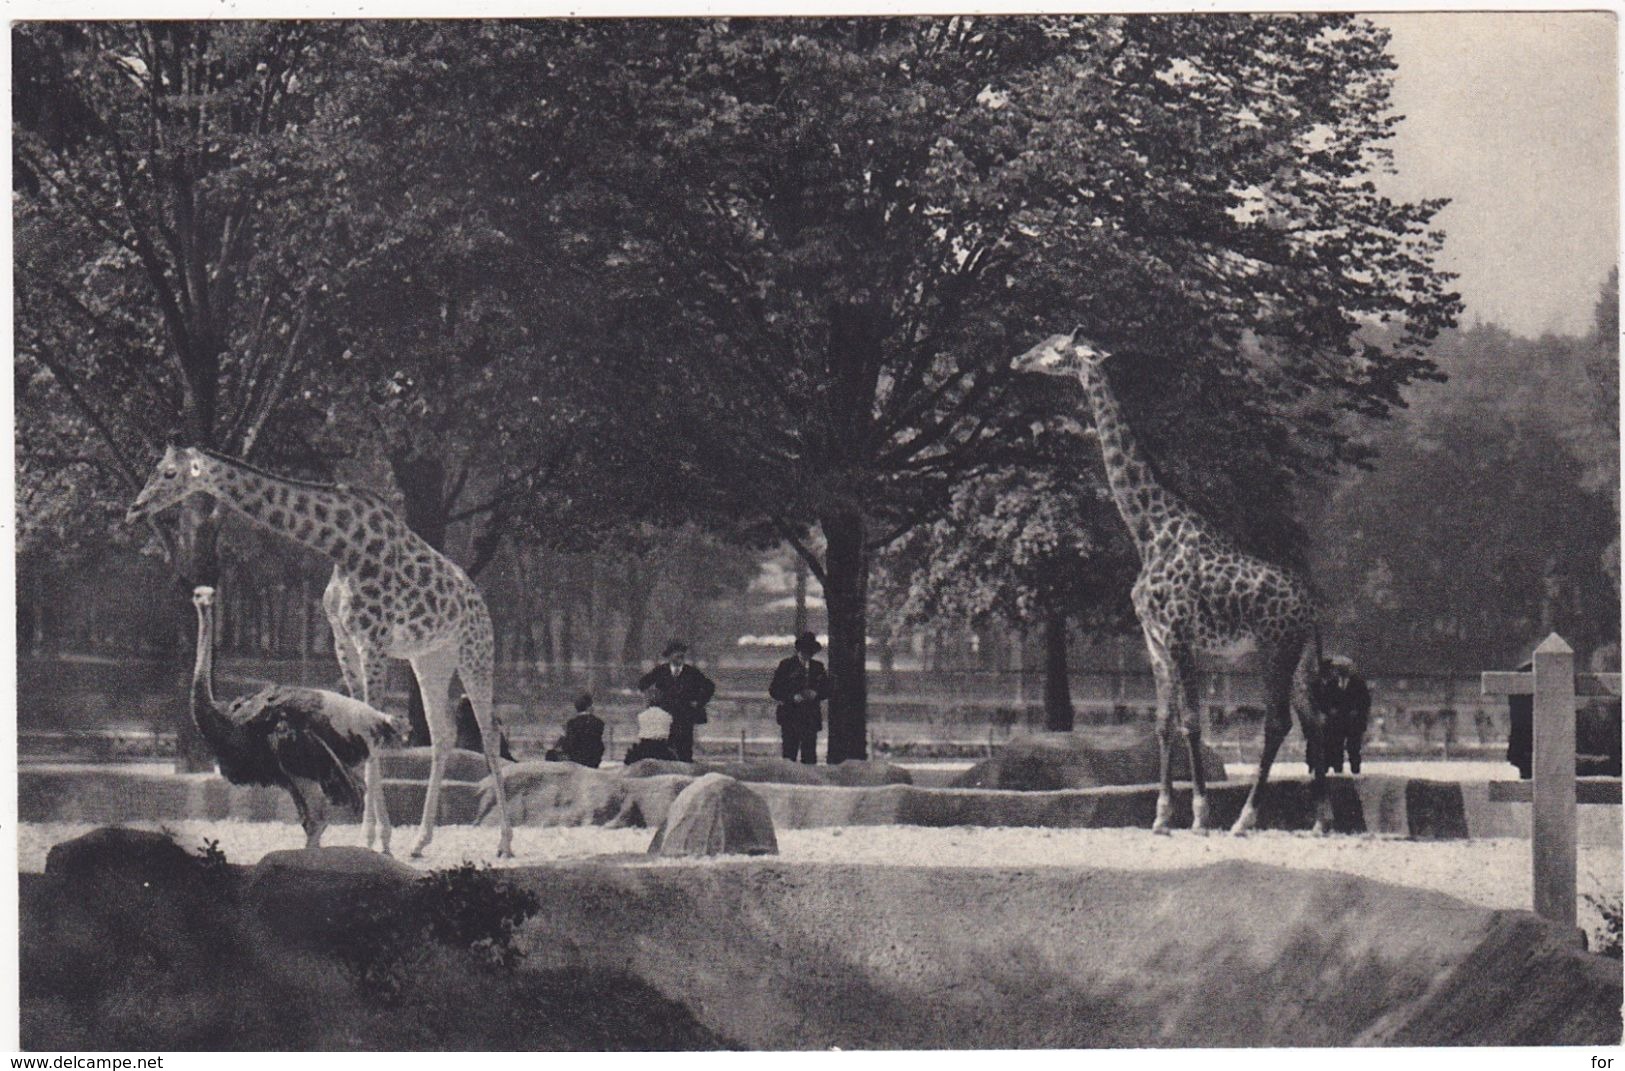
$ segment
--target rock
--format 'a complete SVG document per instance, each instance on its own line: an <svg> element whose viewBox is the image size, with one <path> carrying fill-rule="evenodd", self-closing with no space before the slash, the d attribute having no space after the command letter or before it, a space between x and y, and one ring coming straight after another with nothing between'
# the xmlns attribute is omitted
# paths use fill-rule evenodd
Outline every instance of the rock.
<svg viewBox="0 0 1625 1071"><path fill-rule="evenodd" d="M747 786L735 779L713 772L698 779L681 792L673 803L665 821L657 831L649 849L650 854L679 856L734 854L778 854L778 848L770 812L765 801Z"/></svg>
<svg viewBox="0 0 1625 1071"><path fill-rule="evenodd" d="M876 787L891 784L913 784L914 780L909 770L881 760L849 761L819 768L827 784L845 787Z"/></svg>
<svg viewBox="0 0 1625 1071"><path fill-rule="evenodd" d="M608 828L658 828L665 820L675 800L695 779L691 777L672 775L662 775L649 777L625 778L618 781L623 794L618 812L603 824Z"/></svg>
<svg viewBox="0 0 1625 1071"><path fill-rule="evenodd" d="M252 870L251 883L269 880L267 876L275 871L286 870L313 873L368 876L410 881L419 876L413 868L387 855L358 846L334 846L312 849L277 850L265 854Z"/></svg>
<svg viewBox="0 0 1625 1071"><path fill-rule="evenodd" d="M428 781L433 748L426 746L380 751L380 768L385 779ZM448 755L442 781L477 782L489 777L489 770L484 753L463 749L453 749ZM499 760L504 771L513 765L504 760Z"/></svg>
<svg viewBox="0 0 1625 1071"><path fill-rule="evenodd" d="M382 854L356 846L338 846L308 850L284 850L267 853L251 871L246 898L261 921L275 933L295 943L317 948L341 938L357 905L369 902L391 905L420 876L411 867Z"/></svg>
<svg viewBox="0 0 1625 1071"><path fill-rule="evenodd" d="M515 825L550 826L577 826L607 823L621 812L625 792L616 773L563 762L532 761L509 765L503 771L503 783L511 822ZM483 825L495 825L498 821L492 787L488 777L481 783L475 821Z"/></svg>
<svg viewBox="0 0 1625 1071"><path fill-rule="evenodd" d="M780 758L764 758L739 762L733 762L714 765L713 771L743 782L822 786L828 783L823 773L824 768L794 762Z"/></svg>
<svg viewBox="0 0 1625 1071"><path fill-rule="evenodd" d="M1070 733L1033 733L1012 737L996 756L972 767L953 781L952 787L1005 789L1023 791L1049 791L1120 785L1157 784L1161 778L1159 745L1154 737L1144 737L1126 744L1093 744L1088 737ZM1226 780L1223 762L1216 752L1203 745L1204 771L1210 783ZM1171 755L1175 780L1190 780L1188 755L1183 743L1177 743Z"/></svg>
<svg viewBox="0 0 1625 1071"><path fill-rule="evenodd" d="M630 765L621 767L621 776L625 777L638 778L674 775L689 777L698 777L710 772L716 772L719 768L708 764L694 763L647 758L638 760Z"/></svg>
<svg viewBox="0 0 1625 1071"><path fill-rule="evenodd" d="M64 880L104 882L110 879L140 884L151 883L171 884L192 879L197 873L199 860L166 834L118 827L103 827L53 846L48 852L44 873Z"/></svg>

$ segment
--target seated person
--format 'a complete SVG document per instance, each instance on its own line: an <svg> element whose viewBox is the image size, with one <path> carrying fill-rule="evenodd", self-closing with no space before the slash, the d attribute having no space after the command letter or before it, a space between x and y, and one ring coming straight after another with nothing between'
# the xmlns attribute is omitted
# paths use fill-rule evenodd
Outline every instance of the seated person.
<svg viewBox="0 0 1625 1071"><path fill-rule="evenodd" d="M678 762L678 758L670 743L672 716L661 706L662 694L660 687L652 685L644 693L648 706L637 715L638 725L638 738L626 754L624 761L627 766L643 759L651 758Z"/></svg>
<svg viewBox="0 0 1625 1071"><path fill-rule="evenodd" d="M605 726L603 721L591 712L593 699L590 693L584 693L575 700L575 714L566 724L564 733L553 748L547 752L546 757L549 761L567 761L593 768L599 767L605 748L603 736Z"/></svg>

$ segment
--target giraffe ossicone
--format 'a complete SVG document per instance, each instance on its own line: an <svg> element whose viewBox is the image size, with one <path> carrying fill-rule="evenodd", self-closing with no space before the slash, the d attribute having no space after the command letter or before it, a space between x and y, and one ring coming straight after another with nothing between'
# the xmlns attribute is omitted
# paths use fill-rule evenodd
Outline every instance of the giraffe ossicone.
<svg viewBox="0 0 1625 1071"><path fill-rule="evenodd" d="M1201 747L1201 705L1197 655L1226 654L1240 644L1250 644L1258 651L1265 688L1265 736L1256 779L1232 832L1244 833L1256 824L1259 795L1296 710L1314 772L1315 831L1328 831L1333 817L1326 793L1322 718L1309 699L1309 683L1319 659L1319 637L1313 595L1308 583L1289 568L1244 552L1215 525L1162 486L1135 439L1103 372L1108 352L1079 338L1079 331L1051 336L1012 360L1012 370L1075 378L1083 385L1114 501L1143 563L1130 594L1144 633L1158 696L1157 725L1161 762L1161 786L1153 832L1167 833L1173 810L1171 750L1175 730L1186 740L1192 773L1193 829L1204 830L1208 811Z"/></svg>
<svg viewBox="0 0 1625 1071"><path fill-rule="evenodd" d="M346 687L352 696L381 709L390 658L408 660L420 687L431 737L432 761L420 833L411 855L418 857L433 839L446 761L456 741L455 708L448 695L453 676L458 678L474 710L494 787L500 823L498 856L512 856L512 833L498 755L499 729L492 709L494 632L484 597L463 570L420 538L377 495L344 487L280 477L210 450L169 446L126 516L131 522L169 507L194 494L206 494L253 522L332 559L335 569L321 599ZM363 819L369 848L374 834L370 811Z"/></svg>

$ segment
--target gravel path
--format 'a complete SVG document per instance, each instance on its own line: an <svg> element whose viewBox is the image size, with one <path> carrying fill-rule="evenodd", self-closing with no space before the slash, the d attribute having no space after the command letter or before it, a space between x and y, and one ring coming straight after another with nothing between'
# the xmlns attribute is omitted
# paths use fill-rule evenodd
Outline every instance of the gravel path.
<svg viewBox="0 0 1625 1071"><path fill-rule="evenodd" d="M1389 835L1313 836L1307 833L1267 831L1239 839L1223 833L1154 837L1139 829L1076 830L1032 828L861 826L779 831L780 859L790 862L910 866L952 866L1017 868L1082 867L1134 870L1181 868L1237 859L1292 868L1334 870L1386 882L1438 891L1487 908L1526 909L1531 901L1529 843L1520 839L1417 841ZM407 860L422 869L452 866L467 860L513 867L610 855L635 864L653 836L649 830L590 827L515 827L515 859L494 860L496 829L441 826L424 860ZM297 826L285 823L185 821L165 824L185 847L200 847L206 839L217 840L230 862L252 864L268 851L301 847L304 839ZM1579 846L1580 925L1595 932L1600 918L1585 894L1620 899L1625 878L1620 846ZM24 824L19 830L19 870L41 872L50 846L90 830L89 823ZM331 826L324 842L330 845L361 844L359 825ZM401 856L416 828L396 829L395 851ZM675 861L651 859L645 865L672 865ZM157 829L158 823L135 823L138 827Z"/></svg>

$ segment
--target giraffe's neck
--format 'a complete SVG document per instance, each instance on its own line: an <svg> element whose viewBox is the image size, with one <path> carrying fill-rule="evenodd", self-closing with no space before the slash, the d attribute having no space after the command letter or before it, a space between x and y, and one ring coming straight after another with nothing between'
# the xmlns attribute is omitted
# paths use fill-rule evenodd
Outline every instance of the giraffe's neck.
<svg viewBox="0 0 1625 1071"><path fill-rule="evenodd" d="M1176 499L1160 485L1144 457L1098 364L1086 363L1078 375L1088 397L1113 499L1143 560L1157 534L1171 517L1184 509Z"/></svg>
<svg viewBox="0 0 1625 1071"><path fill-rule="evenodd" d="M364 520L376 504L354 492L281 480L219 458L210 458L205 473L206 489L225 504L248 519L343 565L365 542Z"/></svg>

